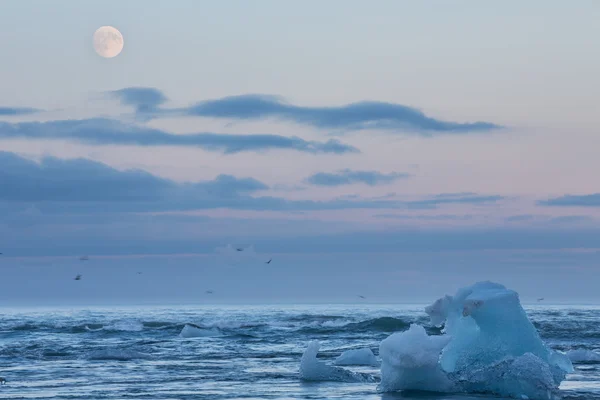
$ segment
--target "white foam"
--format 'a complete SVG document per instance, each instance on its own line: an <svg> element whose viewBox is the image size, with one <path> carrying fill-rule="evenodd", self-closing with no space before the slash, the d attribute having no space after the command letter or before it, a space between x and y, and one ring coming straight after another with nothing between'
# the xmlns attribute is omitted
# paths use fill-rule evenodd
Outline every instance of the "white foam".
<svg viewBox="0 0 600 400"><path fill-rule="evenodd" d="M368 348L362 348L358 349L348 350L344 352L339 356L335 359L334 364L339 365L352 365L375 366L379 366L379 362L373 352Z"/></svg>

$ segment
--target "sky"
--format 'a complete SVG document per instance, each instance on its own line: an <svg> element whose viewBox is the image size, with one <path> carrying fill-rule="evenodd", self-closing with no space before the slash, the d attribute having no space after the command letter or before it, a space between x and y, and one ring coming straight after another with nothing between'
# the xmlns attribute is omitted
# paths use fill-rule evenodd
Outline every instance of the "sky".
<svg viewBox="0 0 600 400"><path fill-rule="evenodd" d="M209 301L202 293L210 286L221 296L210 301L351 301L359 290L375 301L422 301L451 292L476 280L495 280L517 288L524 298L549 297L557 302L599 302L600 294L592 283L600 278L600 171L598 116L600 112L600 2L510 1L491 3L453 0L442 2L307 0L300 2L223 0L218 2L183 0L170 2L106 1L99 5L75 0L8 0L0 16L0 196L0 265L9 288L0 294L0 306L22 302ZM124 50L114 58L102 58L94 51L92 34L105 24L116 27L124 37ZM73 275L84 274L85 291L73 288ZM235 253L237 247L252 246L246 258ZM93 262L78 261L86 253Z"/></svg>

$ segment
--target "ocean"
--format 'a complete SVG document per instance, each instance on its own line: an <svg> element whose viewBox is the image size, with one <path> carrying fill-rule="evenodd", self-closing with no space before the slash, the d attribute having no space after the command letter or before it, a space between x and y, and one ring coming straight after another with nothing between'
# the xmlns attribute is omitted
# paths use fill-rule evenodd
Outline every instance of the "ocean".
<svg viewBox="0 0 600 400"><path fill-rule="evenodd" d="M343 351L368 347L377 355L380 342L394 332L407 330L411 323L430 325L422 305L355 305L240 306L101 307L84 308L0 309L0 376L6 379L6 384L0 386L0 399L331 399L480 399L486 396L436 394L424 392L378 393L379 366L347 366L343 367L373 377L362 382L304 382L299 377L300 359L309 342L315 340L320 342L319 360L332 363ZM549 347L565 352L578 349L600 352L600 308L589 306L525 306L528 315ZM564 399L600 399L600 360L595 362L589 359L574 362L575 371L560 386ZM438 328L427 327L428 334L440 333Z"/></svg>

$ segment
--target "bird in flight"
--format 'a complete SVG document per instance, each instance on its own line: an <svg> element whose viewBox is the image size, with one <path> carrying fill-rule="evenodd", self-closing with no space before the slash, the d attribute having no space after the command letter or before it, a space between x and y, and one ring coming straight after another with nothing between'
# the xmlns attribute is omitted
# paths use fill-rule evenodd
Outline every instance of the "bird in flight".
<svg viewBox="0 0 600 400"><path fill-rule="evenodd" d="M366 297L362 295L357 295L359 298L366 299Z"/></svg>
<svg viewBox="0 0 600 400"><path fill-rule="evenodd" d="M538 302L544 300L543 296L542 298L538 298L537 300Z"/></svg>
<svg viewBox="0 0 600 400"><path fill-rule="evenodd" d="M243 248L236 248L237 251L240 252L244 250Z"/></svg>
<svg viewBox="0 0 600 400"><path fill-rule="evenodd" d="M138 271L137 274L140 275L143 273Z"/></svg>
<svg viewBox="0 0 600 400"><path fill-rule="evenodd" d="M81 256L80 259L81 261L85 261L89 260L89 256L85 255L86 256Z"/></svg>
<svg viewBox="0 0 600 400"><path fill-rule="evenodd" d="M266 264L270 264L272 260L272 258L270 259L266 262Z"/></svg>
<svg viewBox="0 0 600 400"><path fill-rule="evenodd" d="M208 290L204 293L209 294L213 294L213 291L212 290Z"/></svg>
<svg viewBox="0 0 600 400"><path fill-rule="evenodd" d="M73 279L78 281L81 280L82 276L83 275L79 274Z"/></svg>

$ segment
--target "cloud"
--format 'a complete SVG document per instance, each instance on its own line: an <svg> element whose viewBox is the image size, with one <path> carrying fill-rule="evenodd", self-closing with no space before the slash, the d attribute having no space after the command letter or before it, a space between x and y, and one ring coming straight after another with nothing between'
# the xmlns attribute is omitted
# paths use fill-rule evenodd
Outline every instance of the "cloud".
<svg viewBox="0 0 600 400"><path fill-rule="evenodd" d="M464 221L473 219L473 215L454 215L450 214L432 215L414 215L392 214L378 214L373 216L376 218L389 219L409 220L428 221Z"/></svg>
<svg viewBox="0 0 600 400"><path fill-rule="evenodd" d="M559 197L552 198L547 200L538 201L537 204L544 206L562 206L585 207L600 207L600 193L594 193L596 194L580 195L566 195Z"/></svg>
<svg viewBox="0 0 600 400"><path fill-rule="evenodd" d="M560 225L565 227L582 225L582 224L593 225L598 221L592 216L580 215L569 215L552 217L547 215L542 215L524 214L522 215L515 215L505 218L505 221L510 223L517 222L526 222L528 226L556 226Z"/></svg>
<svg viewBox="0 0 600 400"><path fill-rule="evenodd" d="M573 224L592 223L596 222L595 218L590 216L578 215L570 215L568 216L560 216L552 218L548 221L552 224Z"/></svg>
<svg viewBox="0 0 600 400"><path fill-rule="evenodd" d="M84 159L65 160L47 156L39 163L21 157L12 153L0 152L0 201L34 203L38 202L47 203L63 202L68 203L109 203L130 202L144 204L162 203L172 200L174 204L188 203L192 206L195 201L206 201L210 199L233 198L269 188L266 184L251 178L238 178L227 175L219 175L214 180L195 183L179 183L155 176L147 172L133 169L121 171L101 163Z"/></svg>
<svg viewBox="0 0 600 400"><path fill-rule="evenodd" d="M354 171L349 169L345 169L334 173L324 173L326 172L317 173L307 178L307 182L314 185L325 186L334 186L347 185L357 183L363 183L371 186L380 185L391 183L400 179L410 177L411 175L403 173L397 173L395 172L387 174L375 171Z"/></svg>
<svg viewBox="0 0 600 400"><path fill-rule="evenodd" d="M258 192L269 189L268 185L249 177L240 178L228 175L219 175L214 180L194 182L179 182L159 177L140 170L118 170L102 163L84 159L64 160L48 156L38 163L12 153L0 152L0 214L8 215L16 213L15 204L20 204L22 210L33 205L38 212L55 214L149 212L185 211L208 209L230 209L264 211L301 211L363 209L399 209L422 208L425 203L427 208L435 208L445 202L441 199L431 198L415 201L368 199L336 199L328 201L292 200L269 196L257 196ZM477 204L497 201L500 196L473 196L466 198L455 198L456 202Z"/></svg>
<svg viewBox="0 0 600 400"><path fill-rule="evenodd" d="M146 112L157 111L159 106L166 102L169 99L160 91L158 89L145 87L130 87L109 92L107 93L111 96L118 99L123 104L133 106L137 112L142 113Z"/></svg>
<svg viewBox="0 0 600 400"><path fill-rule="evenodd" d="M407 203L413 208L435 208L440 205L449 204L461 204L482 205L488 203L495 203L506 199L506 197L497 195L480 195L473 193L458 193L456 194L441 194L433 196L428 199L413 201Z"/></svg>
<svg viewBox="0 0 600 400"><path fill-rule="evenodd" d="M40 110L32 108L28 108L8 107L0 107L0 116L13 116L26 115L35 113L40 112Z"/></svg>
<svg viewBox="0 0 600 400"><path fill-rule="evenodd" d="M430 117L414 108L398 104L374 101L363 101L341 106L327 107L305 107L289 104L278 96L254 94L231 96L218 99L203 101L189 107L173 109L144 109L144 111L152 111L155 117L178 114L182 115L239 120L253 120L273 118L323 129L352 130L371 129L395 131L408 131L425 135L436 133L463 133L475 131L487 131L501 128L501 126L487 122L462 123L445 121ZM141 105L145 105L154 98L165 99L161 92L153 88L127 88L119 95L124 105L132 105L138 110Z"/></svg>
<svg viewBox="0 0 600 400"><path fill-rule="evenodd" d="M476 195L476 193L472 192L460 192L456 193L443 193L435 195L434 198L443 199L461 198L463 197Z"/></svg>
<svg viewBox="0 0 600 400"><path fill-rule="evenodd" d="M516 215L510 216L506 218L505 219L506 222L519 222L532 221L538 217L536 215L528 214L522 214L520 215Z"/></svg>
<svg viewBox="0 0 600 400"><path fill-rule="evenodd" d="M341 154L348 153L359 153L358 149L335 140L329 140L325 142L307 141L298 137L289 137L266 134L248 135L207 133L185 134L173 134L143 126L123 123L115 120L99 118L78 120L60 120L44 122L26 122L14 123L0 122L0 138L51 139L72 140L91 145L123 145L199 147L205 150L221 152L228 154L251 151L255 152L278 149L284 149L316 154L321 153Z"/></svg>

